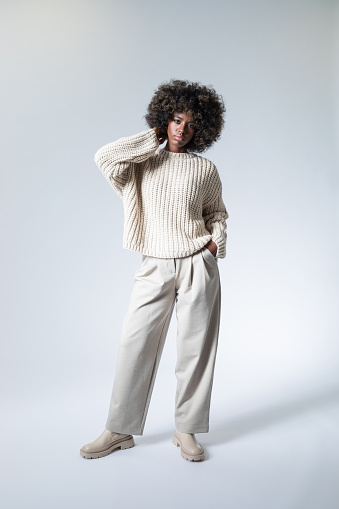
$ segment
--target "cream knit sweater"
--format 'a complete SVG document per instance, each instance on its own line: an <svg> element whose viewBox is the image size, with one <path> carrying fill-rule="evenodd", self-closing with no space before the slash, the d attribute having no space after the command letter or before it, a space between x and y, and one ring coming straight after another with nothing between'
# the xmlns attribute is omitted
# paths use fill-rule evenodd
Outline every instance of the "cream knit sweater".
<svg viewBox="0 0 339 509"><path fill-rule="evenodd" d="M123 200L124 208L124 224L123 247L150 256L161 258L179 258L188 256L199 250L212 239L218 245L217 258L226 257L226 220L228 216L222 197L222 187L217 169L209 160L192 153L174 153L160 148L155 131L151 129L132 136L122 138L101 148L95 155L95 161L108 181Z"/></svg>

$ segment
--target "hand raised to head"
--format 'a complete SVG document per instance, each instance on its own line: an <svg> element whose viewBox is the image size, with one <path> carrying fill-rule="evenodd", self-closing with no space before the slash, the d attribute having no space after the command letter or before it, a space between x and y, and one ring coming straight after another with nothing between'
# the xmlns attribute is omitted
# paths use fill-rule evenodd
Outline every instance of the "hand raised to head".
<svg viewBox="0 0 339 509"><path fill-rule="evenodd" d="M166 141L167 139L167 135L163 133L159 127L153 127L153 129L155 132L160 145Z"/></svg>

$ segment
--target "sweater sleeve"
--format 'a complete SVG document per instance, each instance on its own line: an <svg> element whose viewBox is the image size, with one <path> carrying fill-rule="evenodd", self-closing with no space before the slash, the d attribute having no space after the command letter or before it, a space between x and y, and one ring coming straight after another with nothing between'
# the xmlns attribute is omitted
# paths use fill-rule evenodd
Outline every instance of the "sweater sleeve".
<svg viewBox="0 0 339 509"><path fill-rule="evenodd" d="M95 162L102 172L105 177L115 190L121 196L130 172L135 165L146 160L154 154L159 145L155 131L151 129L132 136L121 138L114 142L108 144L99 149L96 153L94 157Z"/></svg>
<svg viewBox="0 0 339 509"><path fill-rule="evenodd" d="M227 228L226 219L229 217L224 203L222 197L222 186L220 178L216 168L214 166L214 170L209 179L207 189L203 211L203 216L206 228L210 232L212 236L211 240L215 242L218 247L216 257L219 258L226 258L226 252Z"/></svg>

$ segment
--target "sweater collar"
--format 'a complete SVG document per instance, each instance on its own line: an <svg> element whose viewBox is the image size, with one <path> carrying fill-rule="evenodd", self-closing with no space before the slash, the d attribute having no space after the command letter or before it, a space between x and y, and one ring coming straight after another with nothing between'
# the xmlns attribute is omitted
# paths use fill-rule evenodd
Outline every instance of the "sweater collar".
<svg viewBox="0 0 339 509"><path fill-rule="evenodd" d="M168 151L163 148L158 148L156 152L159 155L166 158L171 159L190 159L196 157L196 155L197 154L188 152L184 153L180 153L172 152Z"/></svg>

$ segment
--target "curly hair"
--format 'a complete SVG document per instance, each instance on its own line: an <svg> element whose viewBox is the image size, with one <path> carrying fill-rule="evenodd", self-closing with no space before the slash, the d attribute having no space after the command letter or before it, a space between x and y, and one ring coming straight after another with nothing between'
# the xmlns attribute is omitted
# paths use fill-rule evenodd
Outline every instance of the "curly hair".
<svg viewBox="0 0 339 509"><path fill-rule="evenodd" d="M218 95L214 89L210 86L204 86L197 82L192 82L172 79L168 82L162 83L156 91L147 109L147 113L145 116L146 121L150 128L156 127L160 128L161 132L166 135L169 122L173 119L174 112L185 113L192 116L197 127L195 134L191 141L186 146L188 151L201 153L210 147L220 137L224 124L224 114L226 110L224 104L222 96Z"/></svg>

